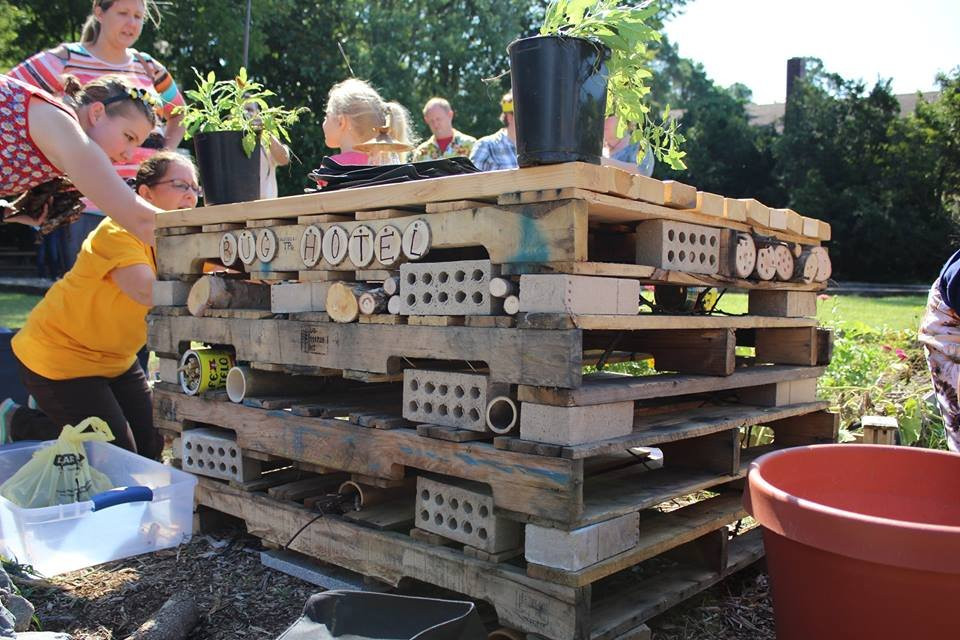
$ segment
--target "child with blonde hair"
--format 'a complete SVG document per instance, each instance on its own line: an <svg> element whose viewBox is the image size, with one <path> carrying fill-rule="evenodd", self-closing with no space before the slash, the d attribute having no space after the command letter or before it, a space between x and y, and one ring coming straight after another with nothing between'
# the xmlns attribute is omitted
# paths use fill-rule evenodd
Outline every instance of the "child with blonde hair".
<svg viewBox="0 0 960 640"><path fill-rule="evenodd" d="M375 89L366 82L356 78L349 78L333 86L329 93L323 127L326 145L341 152L330 157L338 163L348 165L363 165L370 164L367 154L353 150L356 145L364 143L378 135L380 127L390 124L389 135L399 142L411 144L412 129L409 112L400 103L384 101Z"/></svg>

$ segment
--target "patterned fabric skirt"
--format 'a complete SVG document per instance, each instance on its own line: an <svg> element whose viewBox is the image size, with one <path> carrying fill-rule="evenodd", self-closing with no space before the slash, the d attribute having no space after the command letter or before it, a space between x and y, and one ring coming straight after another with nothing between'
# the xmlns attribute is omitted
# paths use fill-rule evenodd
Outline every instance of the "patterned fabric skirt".
<svg viewBox="0 0 960 640"><path fill-rule="evenodd" d="M960 384L960 317L942 301L939 290L939 279L931 287L925 312L921 323L918 338L923 345L930 370L934 389L945 427L947 444L950 450L960 452L960 399L958 399L958 384Z"/></svg>

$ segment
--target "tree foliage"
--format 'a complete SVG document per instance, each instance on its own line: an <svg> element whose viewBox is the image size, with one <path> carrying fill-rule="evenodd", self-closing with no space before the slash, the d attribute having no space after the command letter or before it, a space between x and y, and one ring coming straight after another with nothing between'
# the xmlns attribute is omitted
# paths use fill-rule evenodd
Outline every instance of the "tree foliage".
<svg viewBox="0 0 960 640"><path fill-rule="evenodd" d="M956 181L951 187L949 175L956 175L958 157L949 153L957 147L956 89L960 72L951 79L943 78L945 100L929 106L921 101L917 113L904 118L888 82L879 82L869 90L861 81L851 81L825 71L816 60L787 105L783 134L776 144L779 178L792 208L829 221L833 227L832 253L837 271L847 278L874 281L894 281L912 278L930 278L952 251L957 232Z"/></svg>
<svg viewBox="0 0 960 640"><path fill-rule="evenodd" d="M669 105L680 112L687 170L679 172L658 165L656 176L677 179L726 196L749 197L831 221L834 231L831 247L837 277L881 281L931 279L954 247L960 216L960 68L940 78L942 97L933 104L919 103L914 115L903 117L887 82L870 87L829 73L814 61L792 99L780 126L755 127L744 110L751 97L745 86L717 87L699 63L683 58L666 38L652 47L654 76L648 80L655 112ZM420 117L420 108L433 94L449 98L456 112L454 126L475 136L499 129L499 97L509 84L506 45L515 38L534 34L542 22L547 0L525 3L490 0L346 0L311 4L296 0L253 0L253 20L248 67L251 77L276 92L278 104L309 107L313 111L290 129L293 150L302 161L279 173L281 193L294 194L309 184L304 176L326 152L321 128L327 92L333 84L352 75L371 81L385 99L397 101L409 108L420 136L430 135ZM230 78L242 67L245 3L241 0L163 0L160 26L147 25L137 46L166 64L184 89L193 87L192 68ZM90 0L0 0L0 64L5 69L35 52L64 41L77 41ZM660 30L663 21L683 10L688 0L662 0L649 26Z"/></svg>

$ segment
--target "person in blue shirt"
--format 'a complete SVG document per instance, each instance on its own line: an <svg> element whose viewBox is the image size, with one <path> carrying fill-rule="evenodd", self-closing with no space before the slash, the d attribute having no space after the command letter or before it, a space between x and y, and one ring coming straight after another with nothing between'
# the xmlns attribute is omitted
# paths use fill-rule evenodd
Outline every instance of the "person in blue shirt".
<svg viewBox="0 0 960 640"><path fill-rule="evenodd" d="M501 100L501 113L500 120L504 127L495 133L478 139L474 145L469 157L475 166L482 171L488 171L518 168L516 145L516 137L515 118L512 92L507 92Z"/></svg>
<svg viewBox="0 0 960 640"><path fill-rule="evenodd" d="M950 450L960 453L960 399L957 394L960 383L960 251L956 251L945 263L937 279L931 288L925 313L922 319L918 337L923 345L931 375L934 390L944 424L947 445Z"/></svg>

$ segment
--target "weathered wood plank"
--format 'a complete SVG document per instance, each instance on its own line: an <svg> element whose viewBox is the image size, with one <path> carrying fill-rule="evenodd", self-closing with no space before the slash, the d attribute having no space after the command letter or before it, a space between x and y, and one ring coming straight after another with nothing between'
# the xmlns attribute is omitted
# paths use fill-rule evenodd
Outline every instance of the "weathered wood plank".
<svg viewBox="0 0 960 640"><path fill-rule="evenodd" d="M756 407L745 405L733 405L695 409L675 413L650 416L638 415L634 421L634 432L630 435L599 442L562 448L560 456L572 459L589 458L637 447L650 447L689 438L699 437L726 430L760 424L775 424L779 421L800 416L797 420L808 419L807 415L824 410L828 405L824 402L814 402L777 407Z"/></svg>
<svg viewBox="0 0 960 640"><path fill-rule="evenodd" d="M231 429L237 434L237 444L243 449L270 453L290 460L307 462L329 468L371 476L398 479L403 477L405 466L491 484L496 507L523 512L530 511L555 519L576 518L581 507L579 499L582 487L582 465L581 461L534 457L500 451L485 443L458 443L421 437L409 429L371 430L339 420L296 416L286 411L265 411L222 402L209 402L195 397L159 390L154 395L156 423L164 428L179 431L184 422L195 422Z"/></svg>
<svg viewBox="0 0 960 640"><path fill-rule="evenodd" d="M496 564L470 558L459 552L418 542L402 534L362 527L332 516L316 518L316 513L294 504L282 503L263 496L246 494L222 484L201 479L197 488L198 504L244 519L250 533L266 541L283 545L290 541L290 549L395 585L405 576L491 602L502 622L512 627L559 640L576 640L578 591L527 577L520 569L506 564Z"/></svg>
<svg viewBox="0 0 960 640"><path fill-rule="evenodd" d="M728 576L751 564L763 556L761 533L759 528L735 538L729 545L727 567L720 573L708 569L680 566L660 572L631 588L622 590L596 602L591 612L592 631L589 640L616 640L620 635L697 593L712 586Z"/></svg>
<svg viewBox="0 0 960 640"><path fill-rule="evenodd" d="M323 192L273 199L205 207L189 210L167 212L158 218L158 227L211 224L283 217L307 216L317 214L342 213L391 208L442 201L494 198L503 193L551 188L579 187L586 189L602 189L606 180L600 180L605 170L587 163L567 163L515 170L507 170L445 177L411 182Z"/></svg>
<svg viewBox="0 0 960 640"><path fill-rule="evenodd" d="M578 315L527 313L517 315L517 324L518 328L542 329L577 328L587 330L627 331L664 329L687 330L775 328L788 328L815 327L817 322L815 318L785 318L760 316L686 315L675 315L644 313L632 316Z"/></svg>
<svg viewBox="0 0 960 640"><path fill-rule="evenodd" d="M565 201L530 205L508 209L495 206L427 215L412 213L404 218L363 221L329 222L315 224L325 233L334 226L342 228L348 236L359 226L366 226L374 233L387 226L394 226L400 233L415 220L424 220L430 227L432 249L447 249L471 247L484 247L494 263L584 261L587 257L587 204L581 201ZM166 277L186 273L199 273L205 260L219 261L222 233L200 233L192 235L158 239L158 274ZM300 253L300 242L307 225L287 224L271 228L276 237L276 253L268 264L255 259L251 264L235 263L234 268L242 268L249 272L272 271L282 272L307 270ZM337 271L358 269L348 257L335 266L322 258L308 269L315 271ZM363 269L378 270L387 268L375 259Z"/></svg>
<svg viewBox="0 0 960 640"><path fill-rule="evenodd" d="M405 365L403 359L432 359L486 362L494 381L575 388L581 383L582 337L579 331L538 331L515 329L459 327L428 327L405 325L344 324L273 319L259 320L151 316L148 320L149 330L148 344L152 350L164 353L179 353L181 344L191 340L234 346L238 360L324 367L390 374L401 372Z"/></svg>
<svg viewBox="0 0 960 640"><path fill-rule="evenodd" d="M627 400L634 400L685 395L757 386L802 379L819 377L825 371L825 367L810 367L783 365L760 365L738 368L729 376L711 376L687 374L665 374L649 376L634 376L612 373L589 374L584 376L581 386L575 389L566 389L521 385L518 389L518 401L563 406L578 406L602 404Z"/></svg>

